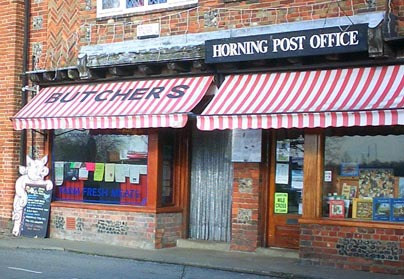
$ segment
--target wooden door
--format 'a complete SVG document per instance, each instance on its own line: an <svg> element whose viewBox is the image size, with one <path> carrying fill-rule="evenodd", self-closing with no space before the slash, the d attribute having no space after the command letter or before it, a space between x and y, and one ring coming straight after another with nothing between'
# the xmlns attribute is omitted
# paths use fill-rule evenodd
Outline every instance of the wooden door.
<svg viewBox="0 0 404 279"><path fill-rule="evenodd" d="M302 213L303 168L304 154L304 139L302 134L298 131L293 132L289 131L278 131L272 136L270 152L271 159L269 181L269 206L267 238L268 246L294 249L298 249L300 230L298 220Z"/></svg>

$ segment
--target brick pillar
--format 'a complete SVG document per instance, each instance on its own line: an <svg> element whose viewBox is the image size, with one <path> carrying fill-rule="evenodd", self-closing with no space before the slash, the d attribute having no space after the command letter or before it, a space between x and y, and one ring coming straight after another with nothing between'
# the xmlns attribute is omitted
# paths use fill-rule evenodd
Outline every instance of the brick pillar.
<svg viewBox="0 0 404 279"><path fill-rule="evenodd" d="M259 163L233 163L233 189L232 212L232 227L231 250L247 251L255 251L260 244L261 233L259 227L260 221L260 216L259 212L260 206L260 194L261 190L260 175L260 167Z"/></svg>
<svg viewBox="0 0 404 279"><path fill-rule="evenodd" d="M13 201L15 192L14 187L15 182L18 176L19 154L19 147L20 133L14 131L10 118L16 114L21 105L21 89L22 85L21 81L23 48L24 1L8 1L0 0L0 38L1 42L0 47L0 75L1 79L0 86L0 91L2 96L0 100L0 128L1 132L0 145L0 187L1 191L0 198L0 230L6 230L9 234L13 207Z"/></svg>

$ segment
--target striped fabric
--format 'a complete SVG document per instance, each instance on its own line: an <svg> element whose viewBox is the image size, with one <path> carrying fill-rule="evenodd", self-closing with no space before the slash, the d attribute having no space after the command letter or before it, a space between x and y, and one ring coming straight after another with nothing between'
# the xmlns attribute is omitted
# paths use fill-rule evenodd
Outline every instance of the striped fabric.
<svg viewBox="0 0 404 279"><path fill-rule="evenodd" d="M202 130L227 129L249 129L288 128L338 127L384 125L395 125L404 124L404 65L399 65L389 66L358 68L295 72L237 75L228 76L211 102L197 119L197 127Z"/></svg>
<svg viewBox="0 0 404 279"><path fill-rule="evenodd" d="M128 81L76 85L52 87L45 88L36 96L12 118L15 130L30 129L92 129L170 127L177 128L184 127L187 121L187 115L200 101L207 91L213 80L212 76L194 77L154 80Z"/></svg>

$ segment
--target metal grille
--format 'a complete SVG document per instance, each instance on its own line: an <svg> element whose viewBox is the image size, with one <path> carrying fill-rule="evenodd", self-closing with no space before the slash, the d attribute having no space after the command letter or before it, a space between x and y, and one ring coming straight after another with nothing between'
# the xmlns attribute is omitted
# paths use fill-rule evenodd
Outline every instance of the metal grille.
<svg viewBox="0 0 404 279"><path fill-rule="evenodd" d="M193 135L191 177L191 201L190 224L190 238L203 240L226 241L230 241L231 217L232 183L233 174L231 160L231 131L220 131L202 132L195 129Z"/></svg>

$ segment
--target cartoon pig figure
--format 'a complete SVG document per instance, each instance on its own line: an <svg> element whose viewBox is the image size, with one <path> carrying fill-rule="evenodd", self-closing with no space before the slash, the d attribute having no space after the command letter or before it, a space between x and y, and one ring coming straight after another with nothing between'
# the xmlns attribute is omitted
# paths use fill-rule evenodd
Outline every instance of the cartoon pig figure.
<svg viewBox="0 0 404 279"><path fill-rule="evenodd" d="M20 235L20 230L23 210L27 203L27 195L26 188L27 184L34 185L45 185L46 190L50 190L54 187L52 181L48 180L44 180L44 177L48 175L49 171L48 167L45 166L49 158L46 156L39 160L34 160L27 156L27 167L19 166L19 173L22 175L16 180L15 187L15 194L13 206L12 220L14 220L14 224L12 233L15 237Z"/></svg>

